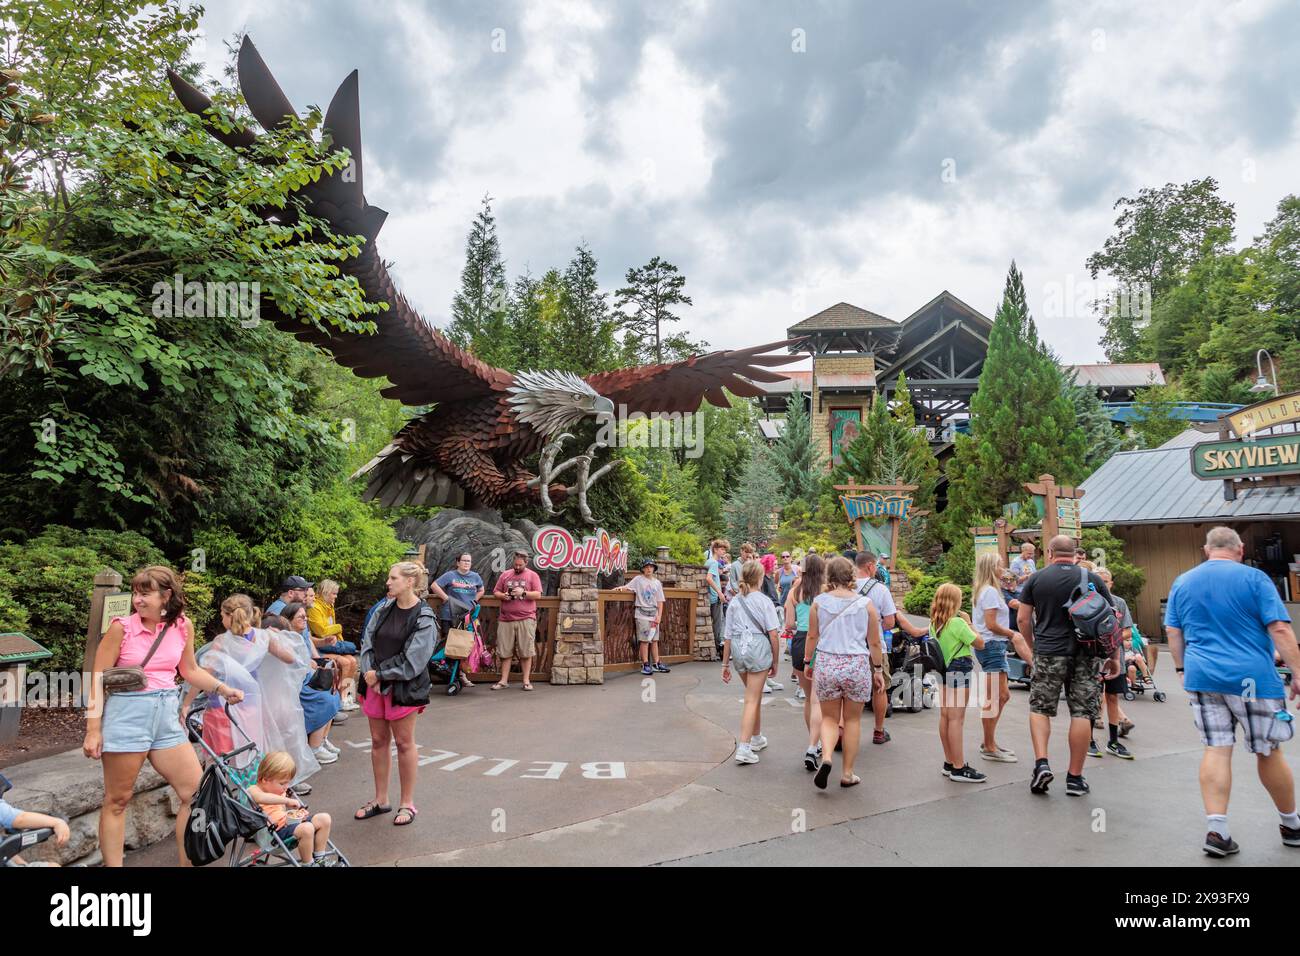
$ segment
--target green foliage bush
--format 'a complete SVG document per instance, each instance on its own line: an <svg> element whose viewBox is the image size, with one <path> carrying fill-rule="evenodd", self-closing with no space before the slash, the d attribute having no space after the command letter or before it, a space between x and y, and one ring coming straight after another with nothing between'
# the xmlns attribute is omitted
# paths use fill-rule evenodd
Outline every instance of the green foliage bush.
<svg viewBox="0 0 1300 956"><path fill-rule="evenodd" d="M34 540L23 545L8 544L0 545L0 592L8 603L18 606L27 618L24 633L54 653L53 659L44 664L50 669L79 670L83 660L85 636L94 576L105 566L100 556L90 548L58 546Z"/></svg>
<svg viewBox="0 0 1300 956"><path fill-rule="evenodd" d="M239 536L227 526L198 531L194 539L206 563L205 582L220 600L231 593L245 592L259 603L278 591L279 584L287 574L297 574L314 581L327 576L343 584L369 582L383 578L391 564L402 559L406 546L399 541L376 507L360 501L354 488L340 481L300 501L266 527L256 541Z"/></svg>
<svg viewBox="0 0 1300 956"><path fill-rule="evenodd" d="M1144 586L1146 578L1145 571L1126 559L1124 552L1124 542L1113 534L1109 525L1083 529L1081 545L1087 551L1089 559L1099 566L1104 566L1111 572L1113 580L1113 592L1133 606Z"/></svg>

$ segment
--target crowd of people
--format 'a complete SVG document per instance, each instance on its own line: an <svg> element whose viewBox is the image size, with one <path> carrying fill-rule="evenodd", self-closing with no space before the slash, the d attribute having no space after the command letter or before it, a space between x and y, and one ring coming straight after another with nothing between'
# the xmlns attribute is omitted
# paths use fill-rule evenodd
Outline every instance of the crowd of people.
<svg viewBox="0 0 1300 956"><path fill-rule="evenodd" d="M802 761L817 788L827 789L838 751L840 788L857 787L863 710L871 706L873 745L887 744L892 689L907 684L890 666L941 673L938 730L943 753L942 776L956 783L984 783L988 777L967 761L965 727L967 708L979 707L981 726L980 759L1004 764L1020 760L997 734L1009 701L1008 662L1017 657L1029 668L1030 791L1045 796L1055 779L1047 751L1062 696L1069 716L1065 794L1078 797L1091 792L1084 771L1088 757L1134 759L1126 742L1135 726L1121 704L1131 685L1152 680L1152 663L1125 599L1113 594L1110 570L1093 565L1070 537L1047 541L1041 569L1031 543L1005 569L994 553L978 557L967 612L962 588L950 581L937 587L924 624L897 610L880 555L760 554L747 542L733 562L728 541L712 541L706 566L707 593L723 682L744 688L735 762L755 765L769 742L762 732L762 696L785 688L775 677L787 658L808 733ZM83 751L103 764L104 796L98 826L104 865L123 864L126 809L146 759L178 794L177 843L185 866L183 835L202 769L183 722L191 707L200 704L202 738L215 754L231 753L248 740L256 744L231 772L305 864L327 865L331 816L306 809L310 776L339 758L330 730L359 709L369 723L374 796L353 814L361 821L392 812L389 781L395 751L399 792L392 824L405 827L417 820L415 720L430 700L430 660L454 628L466 624L487 589L467 553L431 584L423 564L405 561L390 568L383 597L370 608L357 641L346 640L334 608L340 585L290 575L264 611L247 594L231 594L220 604L222 632L197 650L179 575L164 566L145 567L131 579L132 614L113 618L95 653ZM1206 538L1206 561L1174 581L1165 621L1169 647L1205 748L1199 778L1208 821L1204 852L1221 857L1239 852L1228 825L1232 749L1240 728L1279 816L1283 844L1300 847L1293 778L1279 747L1295 733L1285 698L1300 696L1300 654L1286 609L1266 574L1243 563L1242 540L1229 528L1214 528ZM530 690L541 582L522 550L492 588L500 603L497 631L498 689L507 689L513 660L519 659L523 690ZM648 559L623 589L633 592L633 628L644 674L668 673L657 648L666 599L655 561ZM1120 639L1101 657L1079 629L1074 603L1091 593L1105 601ZM66 823L0 803L4 826L52 826L58 843L69 839ZM1106 729L1105 747L1096 746L1097 729Z"/></svg>

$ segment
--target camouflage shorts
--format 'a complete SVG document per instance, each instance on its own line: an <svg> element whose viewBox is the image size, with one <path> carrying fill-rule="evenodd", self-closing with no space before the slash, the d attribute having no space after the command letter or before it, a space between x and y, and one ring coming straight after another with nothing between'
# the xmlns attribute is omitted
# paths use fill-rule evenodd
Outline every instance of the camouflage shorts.
<svg viewBox="0 0 1300 956"><path fill-rule="evenodd" d="M1094 719L1098 712L1101 685L1100 672L1103 661L1088 655L1063 656L1034 655L1030 692L1030 712L1055 718L1062 689L1065 688L1070 717Z"/></svg>

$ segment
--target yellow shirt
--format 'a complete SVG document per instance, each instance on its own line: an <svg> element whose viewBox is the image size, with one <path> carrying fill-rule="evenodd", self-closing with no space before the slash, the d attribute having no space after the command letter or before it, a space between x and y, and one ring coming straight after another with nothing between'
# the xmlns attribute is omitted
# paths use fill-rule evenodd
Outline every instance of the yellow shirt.
<svg viewBox="0 0 1300 956"><path fill-rule="evenodd" d="M315 638L329 638L336 637L342 633L343 627L335 622L333 604L327 603L322 599L318 597L308 612L308 623L311 635Z"/></svg>

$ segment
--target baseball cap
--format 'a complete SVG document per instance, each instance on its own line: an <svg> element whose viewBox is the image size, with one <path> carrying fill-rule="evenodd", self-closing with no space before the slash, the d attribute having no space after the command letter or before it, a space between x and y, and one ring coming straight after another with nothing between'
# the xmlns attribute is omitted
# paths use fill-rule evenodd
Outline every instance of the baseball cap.
<svg viewBox="0 0 1300 956"><path fill-rule="evenodd" d="M282 591L311 588L311 584L301 576L291 575L284 579L281 588Z"/></svg>

